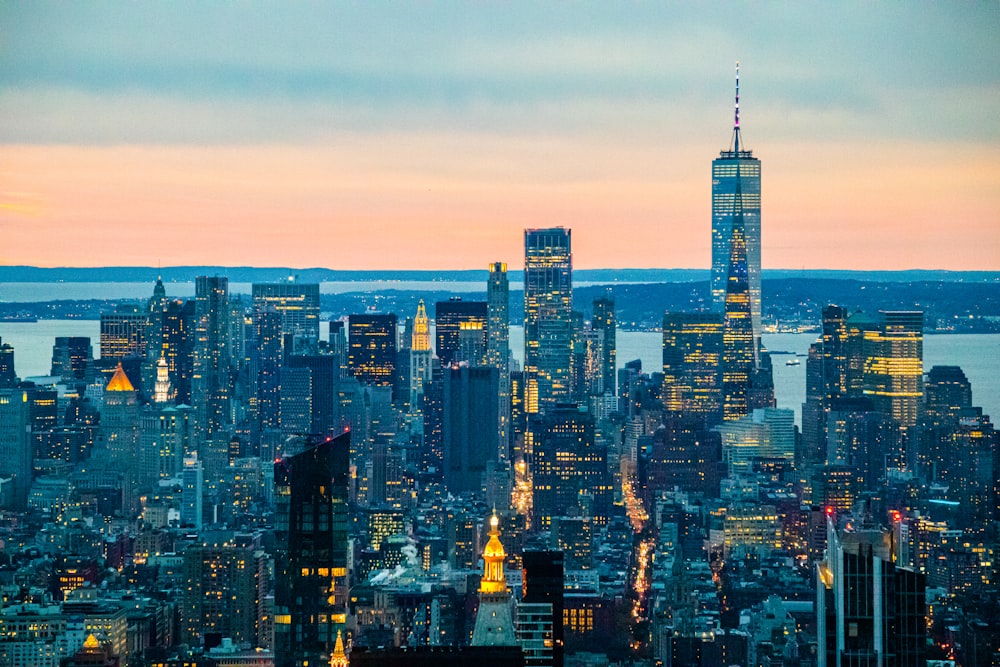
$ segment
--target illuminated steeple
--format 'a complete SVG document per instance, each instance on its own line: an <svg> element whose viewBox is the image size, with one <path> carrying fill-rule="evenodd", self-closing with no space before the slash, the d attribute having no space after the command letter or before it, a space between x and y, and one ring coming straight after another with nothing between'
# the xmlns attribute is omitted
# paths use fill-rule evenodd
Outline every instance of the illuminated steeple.
<svg viewBox="0 0 1000 667"><path fill-rule="evenodd" d="M165 403L169 401L171 396L171 386L169 378L169 370L165 358L161 355L157 363L157 376L154 388L154 403Z"/></svg>
<svg viewBox="0 0 1000 667"><path fill-rule="evenodd" d="M342 632L338 629L334 650L330 657L330 667L348 667L349 663L346 653L342 636Z"/></svg>
<svg viewBox="0 0 1000 667"><path fill-rule="evenodd" d="M430 345L429 322L426 312L424 301L421 299L418 304L417 313L415 317L411 345L411 349L417 351L426 351L430 350Z"/></svg>
<svg viewBox="0 0 1000 667"><path fill-rule="evenodd" d="M483 552L484 570L480 585L479 594L480 602L471 644L475 646L513 646L517 645L512 613L512 603L509 589L507 588L504 572L505 551L500 541L498 528L499 520L494 511L490 521L490 538Z"/></svg>
<svg viewBox="0 0 1000 667"><path fill-rule="evenodd" d="M499 539L498 518L494 512L490 520L491 530L489 534L490 538L483 551L484 571L480 586L480 593L505 593L507 589L504 571L505 550Z"/></svg>

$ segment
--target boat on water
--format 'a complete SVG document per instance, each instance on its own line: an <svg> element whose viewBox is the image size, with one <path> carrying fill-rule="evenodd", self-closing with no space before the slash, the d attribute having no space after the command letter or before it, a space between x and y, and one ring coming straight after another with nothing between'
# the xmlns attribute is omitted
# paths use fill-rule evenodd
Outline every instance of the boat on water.
<svg viewBox="0 0 1000 667"><path fill-rule="evenodd" d="M801 364L800 360L796 358L791 358L793 359L786 360L786 366L796 366Z"/></svg>

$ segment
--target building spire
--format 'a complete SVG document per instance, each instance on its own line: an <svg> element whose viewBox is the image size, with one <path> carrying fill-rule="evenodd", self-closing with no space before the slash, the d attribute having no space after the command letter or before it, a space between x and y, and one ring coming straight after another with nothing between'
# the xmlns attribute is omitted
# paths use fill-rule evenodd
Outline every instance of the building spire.
<svg viewBox="0 0 1000 667"><path fill-rule="evenodd" d="M740 149L739 145L740 141L739 102L739 61L736 61L736 67L735 90L734 128L734 152L738 153Z"/></svg>

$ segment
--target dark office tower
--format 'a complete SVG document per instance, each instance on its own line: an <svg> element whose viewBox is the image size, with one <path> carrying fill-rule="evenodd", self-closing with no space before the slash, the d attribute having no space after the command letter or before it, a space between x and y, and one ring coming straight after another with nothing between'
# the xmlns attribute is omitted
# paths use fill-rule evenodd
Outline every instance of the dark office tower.
<svg viewBox="0 0 1000 667"><path fill-rule="evenodd" d="M397 319L395 314L356 314L349 316L349 366L352 374L359 382L379 386L392 386L395 378L395 364L397 353Z"/></svg>
<svg viewBox="0 0 1000 667"><path fill-rule="evenodd" d="M578 409L575 404L561 404L551 409L531 426L532 449L529 465L533 487L533 525L542 530L550 529L553 517L569 515L588 515L599 525L607 524L612 502L611 482L607 466L607 450L595 442L594 422L592 416L585 410ZM580 505L585 498L592 498L592 507L586 508Z"/></svg>
<svg viewBox="0 0 1000 667"><path fill-rule="evenodd" d="M845 308L829 304L822 312L822 353L823 359L822 370L823 392L824 400L828 402L851 396L848 356L849 347L847 322L848 314Z"/></svg>
<svg viewBox="0 0 1000 667"><path fill-rule="evenodd" d="M958 502L962 510L955 527L976 532L983 531L993 521L1000 520L998 505L1000 489L1000 434L995 429L988 416L982 414L982 409L977 407L964 409L958 414L958 420L946 449L940 477L947 486L949 499Z"/></svg>
<svg viewBox="0 0 1000 667"><path fill-rule="evenodd" d="M338 631L345 629L347 608L348 528L348 488L350 432L320 443L298 454L276 461L274 474L277 505L276 513L275 652L275 667L291 667L305 664L321 664L334 647Z"/></svg>
<svg viewBox="0 0 1000 667"><path fill-rule="evenodd" d="M14 348L8 343L2 343L2 339L0 339L0 388L9 387L14 387L17 383L17 378L14 363Z"/></svg>
<svg viewBox="0 0 1000 667"><path fill-rule="evenodd" d="M496 400L498 381L497 369L487 366L473 367L463 366L443 368L443 398L442 435L444 459L444 480L446 488L454 495L467 492L481 493L488 462L497 462L498 456L496 432L498 404Z"/></svg>
<svg viewBox="0 0 1000 667"><path fill-rule="evenodd" d="M527 415L543 412L570 398L573 331L572 320L572 268L571 231L562 227L543 229L525 229L524 312L524 354L525 408Z"/></svg>
<svg viewBox="0 0 1000 667"><path fill-rule="evenodd" d="M925 415L939 421L951 418L955 418L962 409L972 407L972 394L971 385L960 367L956 366L934 366L929 370L924 383L924 396L923 409Z"/></svg>
<svg viewBox="0 0 1000 667"><path fill-rule="evenodd" d="M73 382L88 383L93 380L93 355L90 337L56 337L53 347L51 368L50 375L62 378L66 382Z"/></svg>
<svg viewBox="0 0 1000 667"><path fill-rule="evenodd" d="M648 498L655 498L659 491L667 491L677 488L687 492L704 494L708 497L718 497L721 479L725 476L726 468L722 461L722 449L720 433L716 430L710 430L704 418L673 413L653 433L651 450L646 468L645 492Z"/></svg>
<svg viewBox="0 0 1000 667"><path fill-rule="evenodd" d="M449 300L435 303L436 353L443 367L458 361L466 361L473 365L481 365L481 360L469 360L462 352L462 333L463 325L478 325L472 335L478 336L484 355L487 347L486 332L488 313L488 302L462 301L460 297L453 297Z"/></svg>
<svg viewBox="0 0 1000 667"><path fill-rule="evenodd" d="M615 310L615 302L609 292L607 296L596 298L593 303L592 329L603 332L603 357L601 361L601 371L603 388L605 393L614 393L615 389L616 369L616 332L617 328Z"/></svg>
<svg viewBox="0 0 1000 667"><path fill-rule="evenodd" d="M257 417L256 422L261 430L279 427L280 399L279 393L281 387L279 375L284 355L282 331L282 314L271 304L265 304L263 307L254 311L252 328L253 346L248 374L250 383L251 407L255 408Z"/></svg>
<svg viewBox="0 0 1000 667"><path fill-rule="evenodd" d="M820 339L811 345L808 352L806 364L806 399L802 406L802 442L796 457L797 466L818 464L826 461L827 423L827 405L824 381L824 345Z"/></svg>
<svg viewBox="0 0 1000 667"><path fill-rule="evenodd" d="M119 306L114 313L101 313L100 324L100 347L101 359L113 369L115 364L123 358L131 356L144 357L146 353L148 314L132 306Z"/></svg>
<svg viewBox="0 0 1000 667"><path fill-rule="evenodd" d="M925 666L927 639L925 592L926 583L924 574L897 567L892 559L889 535L862 531L840 534L828 523L827 559L817 564L817 666L822 667L880 666L885 667L921 667Z"/></svg>
<svg viewBox="0 0 1000 667"><path fill-rule="evenodd" d="M961 368L956 366L933 366L924 379L924 395L918 425L907 434L918 460L918 469L925 479L938 479L940 474L948 471L954 433L958 425L959 415L967 412L972 406L972 395L971 386Z"/></svg>
<svg viewBox="0 0 1000 667"><path fill-rule="evenodd" d="M740 419L749 413L749 392L751 379L755 366L755 337L753 328L748 273L747 246L744 231L744 216L738 208L741 204L740 196L741 188L738 180L735 186L736 198L733 203L731 224L729 273L724 302L723 339L723 353L721 365L723 398L723 420L728 421Z"/></svg>
<svg viewBox="0 0 1000 667"><path fill-rule="evenodd" d="M228 279L224 277L197 276L195 290L195 334L192 381L192 398L196 417L195 426L198 441L208 441L221 435L230 422L231 378L232 367L229 323L230 317Z"/></svg>
<svg viewBox="0 0 1000 667"><path fill-rule="evenodd" d="M510 377L510 395L511 399L509 441L510 456L513 461L525 461L524 442L527 425L526 414L524 408L524 388L523 372L519 370L512 370Z"/></svg>
<svg viewBox="0 0 1000 667"><path fill-rule="evenodd" d="M313 389L312 374L309 368L305 367L294 368L287 366L280 369L279 404L279 421L282 433L286 437L311 433L313 406L312 408Z"/></svg>
<svg viewBox="0 0 1000 667"><path fill-rule="evenodd" d="M487 365L497 368L499 375L498 416L498 447L501 459L506 460L508 456L510 438L509 427L511 406L509 323L509 285L506 263L496 262L489 265L489 275L487 287L487 325L486 329L487 347Z"/></svg>
<svg viewBox="0 0 1000 667"><path fill-rule="evenodd" d="M875 327L867 331L864 336L864 395L871 398L876 409L894 418L905 430L915 424L923 394L923 311L880 311Z"/></svg>
<svg viewBox="0 0 1000 667"><path fill-rule="evenodd" d="M303 368L308 369L311 373L311 382L312 394L310 399L311 409L311 433L322 433L327 432L339 425L339 414L337 396L339 392L339 385L337 359L332 355L325 354L321 355L294 355L289 357L287 365L290 369Z"/></svg>
<svg viewBox="0 0 1000 667"><path fill-rule="evenodd" d="M268 305L272 305L281 316L281 329L283 334L291 334L308 340L315 344L319 339L320 292L318 283L298 283L291 279L287 281L275 283L256 283L252 285L253 311L261 311Z"/></svg>
<svg viewBox="0 0 1000 667"><path fill-rule="evenodd" d="M663 321L663 372L664 376L662 394L665 409L670 412L703 418L711 425L721 423L722 413L722 392L720 368L723 348L723 315L716 313L674 313L666 312Z"/></svg>
<svg viewBox="0 0 1000 667"><path fill-rule="evenodd" d="M563 620L564 598L564 554L560 551L525 551L522 555L522 602L530 604L551 604L551 615L553 646L551 664L555 667L562 667L564 659L564 635Z"/></svg>
<svg viewBox="0 0 1000 667"><path fill-rule="evenodd" d="M30 411L28 391L24 389L0 389L0 477L11 478L10 482L0 486L0 503L4 508L21 510L25 509L32 476L32 450L30 434Z"/></svg>
<svg viewBox="0 0 1000 667"><path fill-rule="evenodd" d="M753 340L759 338L761 331L761 163L743 146L739 121L739 69L737 65L735 120L730 150L720 151L720 157L712 162L712 265L711 288L714 310L724 312L730 270L732 241L734 225L737 216L742 218L744 241L746 249L746 278L748 285Z"/></svg>
<svg viewBox="0 0 1000 667"><path fill-rule="evenodd" d="M175 401L177 405L192 405L191 386L193 374L195 331L195 301L172 300L166 304L161 321L160 349L154 354L158 359L161 355L167 362L169 376L175 392Z"/></svg>

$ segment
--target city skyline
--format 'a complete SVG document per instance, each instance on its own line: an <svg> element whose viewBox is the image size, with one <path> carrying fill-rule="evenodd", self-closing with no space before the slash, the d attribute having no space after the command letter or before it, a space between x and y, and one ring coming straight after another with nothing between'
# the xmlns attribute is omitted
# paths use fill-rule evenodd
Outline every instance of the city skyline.
<svg viewBox="0 0 1000 667"><path fill-rule="evenodd" d="M997 5L755 5L751 14L729 6L479 5L474 10L450 5L205 6L190 8L138 3L110 10L96 5L4 5L0 24L8 27L0 44L0 161L4 166L0 197L1 263L58 266L215 264L363 269L466 269L519 258L521 230L561 225L576 230L575 268L710 266L710 163L731 141L733 65L740 60L743 142L768 163L762 179L762 267L772 268L997 270L1000 266L1000 163L995 156L1000 143L1000 54L992 40L1000 19ZM829 252L831 231L836 230L837 253Z"/></svg>

